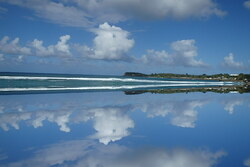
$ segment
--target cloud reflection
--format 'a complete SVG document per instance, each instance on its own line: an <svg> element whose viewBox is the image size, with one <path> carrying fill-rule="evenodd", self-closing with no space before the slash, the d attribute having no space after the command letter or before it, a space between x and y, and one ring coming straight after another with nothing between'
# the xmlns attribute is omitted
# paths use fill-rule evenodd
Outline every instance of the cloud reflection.
<svg viewBox="0 0 250 167"><path fill-rule="evenodd" d="M19 124L21 121L25 121L30 119L32 113L28 112L21 113L13 112L15 113L10 112L12 113L5 113L3 112L0 117L0 126L3 130L7 131L9 130L9 126L10 126L18 130L19 128Z"/></svg>
<svg viewBox="0 0 250 167"><path fill-rule="evenodd" d="M107 146L99 144L93 141L83 140L73 140L47 146L33 152L31 157L27 159L12 163L6 164L5 163L5 167L22 167L20 166L31 167L36 166L41 167L62 166L83 167L81 166L98 167L139 167L143 166L146 167L150 167L154 166L161 167L182 167L186 166L201 167L211 167L218 163L219 158L220 159L227 154L223 151L212 152L207 149L197 149L191 150L183 148L174 149L154 148L156 147L135 149L115 144L111 144Z"/></svg>
<svg viewBox="0 0 250 167"><path fill-rule="evenodd" d="M164 117L168 115L169 114L171 114L171 124L177 126L187 128L194 128L195 126L195 122L197 118L198 113L196 109L203 106L204 105L209 101L205 100L185 100L183 101L166 101L160 105L156 103L157 104L146 104L142 107L142 111L147 113L148 117L152 117L160 116Z"/></svg>
<svg viewBox="0 0 250 167"><path fill-rule="evenodd" d="M119 108L102 108L90 110L90 112L94 112L94 127L97 132L93 137L99 139L100 143L107 144L111 141L115 141L119 140L124 137L129 135L128 129L130 128L134 128L134 121L127 115L126 114L127 110L125 112L123 107Z"/></svg>
<svg viewBox="0 0 250 167"><path fill-rule="evenodd" d="M73 108L66 110L67 107L60 107L65 109L47 110L38 110L34 111L30 110L20 112L16 106L14 111L8 112L4 110L3 111L0 116L0 126L3 130L8 131L10 127L14 127L15 129L19 129L19 125L23 120L27 124L31 125L35 128L42 127L45 121L51 122L52 123L56 123L59 127L61 131L66 132L70 132L71 130L67 124L74 123L85 122L89 121L93 121L93 127L97 132L93 135L91 137L99 140L102 144L107 144L112 141L116 141L122 139L130 134L128 130L130 128L134 128L134 121L126 114L130 109L126 106L118 106L116 107L89 108L83 109L79 111L75 111ZM24 107L19 107L20 108L26 108ZM48 104L44 106L49 106Z"/></svg>
<svg viewBox="0 0 250 167"><path fill-rule="evenodd" d="M130 134L129 129L134 127L135 124L133 120L128 116L128 112L130 111L130 106L106 106L108 107L96 108L91 108L78 113L72 119L73 122L77 123L81 122L85 122L91 120L93 121L93 126L94 128L97 132L93 135L90 137L93 138L98 139L100 143L107 144L112 141L116 141L122 139L122 138L127 136Z"/></svg>
<svg viewBox="0 0 250 167"><path fill-rule="evenodd" d="M177 101L164 101L147 103L143 103L119 106L88 107L88 106L82 108L78 106L72 107L68 107L63 105L56 109L50 109L50 104L44 104L45 108L32 110L28 107L19 105L17 106L13 106L10 110L8 106L1 107L0 120L0 126L3 130L8 131L12 127L19 130L19 124L22 122L27 122L25 123L31 125L35 128L42 127L45 121L46 122L56 123L61 131L66 132L70 132L71 130L69 124L82 122L93 121L93 127L98 132L91 137L96 138L102 143L107 144L111 141L115 141L119 140L124 137L129 135L128 128L134 128L134 122L128 115L129 112L132 112L137 109L146 113L151 118L160 116L164 117L171 114L171 124L177 126L182 127L191 128L195 127L195 122L197 119L198 112L195 110L199 107L201 107L208 102L204 100L185 100L183 101L179 100ZM34 105L33 108L37 108Z"/></svg>
<svg viewBox="0 0 250 167"><path fill-rule="evenodd" d="M243 104L245 100L243 99L231 99L223 102L225 106L224 107L225 110L229 112L229 114L233 114L236 106L239 106Z"/></svg>
<svg viewBox="0 0 250 167"><path fill-rule="evenodd" d="M116 94L109 94L109 98L98 97L95 95L88 97L88 94L82 94L79 96L73 96L74 98L59 99L51 96L49 101L44 97L42 102L36 100L32 101L32 97L28 96L25 102L18 99L23 97L17 95L17 101L5 100L0 101L0 126L4 131L8 131L11 128L18 129L25 124L36 128L43 127L46 122L54 123L59 127L60 131L67 132L71 131L70 125L80 123L92 122L95 133L89 136L90 138L95 139L104 144L120 140L125 137L130 135L130 130L135 127L135 122L129 114L138 111L143 112L148 118L163 117L170 120L169 121L172 125L185 128L192 128L196 127L196 124L200 108L201 108L206 104L212 102L212 100L208 98L199 98L167 95L168 98L162 98L164 96L152 95L140 98L142 96L121 96L117 97ZM228 96L223 96L223 99L217 98L224 105L224 109L230 113L234 112L236 106L243 105L244 103L249 101L249 98L234 96L233 98Z"/></svg>

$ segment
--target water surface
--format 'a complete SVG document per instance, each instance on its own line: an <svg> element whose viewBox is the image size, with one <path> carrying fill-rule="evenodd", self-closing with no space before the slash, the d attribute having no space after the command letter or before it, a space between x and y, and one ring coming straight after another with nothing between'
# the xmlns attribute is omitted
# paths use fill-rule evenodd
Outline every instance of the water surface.
<svg viewBox="0 0 250 167"><path fill-rule="evenodd" d="M188 166L211 167L215 166L230 167L250 166L250 137L249 133L250 127L250 95L246 93L242 94L238 93L188 92L171 93L156 92L147 90L140 94L133 92L128 93L123 90L114 91L86 91L78 93L74 92L47 93L40 94L35 93L24 93L4 94L0 95L0 166L31 167L36 166L47 167L62 166L121 167L135 167L170 166L179 167Z"/></svg>

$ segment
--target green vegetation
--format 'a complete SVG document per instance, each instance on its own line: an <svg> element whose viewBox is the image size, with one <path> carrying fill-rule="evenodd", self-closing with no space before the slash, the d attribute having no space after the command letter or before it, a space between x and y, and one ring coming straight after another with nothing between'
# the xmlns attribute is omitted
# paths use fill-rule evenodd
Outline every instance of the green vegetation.
<svg viewBox="0 0 250 167"><path fill-rule="evenodd" d="M218 74L210 75L204 74L200 75L182 74L163 73L162 73L160 74L155 74L147 75L151 77L168 78L174 78L191 79L209 80L230 81L250 81L250 75L244 74L235 75L225 74Z"/></svg>
<svg viewBox="0 0 250 167"><path fill-rule="evenodd" d="M134 77L148 77L148 75L146 74L144 74L136 72L127 72L123 75L125 76Z"/></svg>
<svg viewBox="0 0 250 167"><path fill-rule="evenodd" d="M250 91L250 86L220 86L216 87L208 87L190 88L181 88L175 89L163 89L145 90L141 90L125 91L124 93L128 95L133 95L145 93L161 94L165 94L182 93L200 92L205 93L209 92L218 93L229 93L233 92L244 93L249 93Z"/></svg>
<svg viewBox="0 0 250 167"><path fill-rule="evenodd" d="M132 95L144 93L157 93L162 94L181 93L200 92L207 93L205 92L224 93L238 92L241 93L249 93L250 91L250 74L242 74L244 73L236 74L218 74L210 75L204 74L200 75L180 74L167 73L149 74L145 74L133 72L127 72L123 75L125 76L134 77L145 77L164 78L183 79L198 80L208 80L223 81L227 81L244 82L245 84L229 86L222 86L204 87L200 87L180 88L176 88L148 90L141 90L125 91L125 94L130 95Z"/></svg>
<svg viewBox="0 0 250 167"><path fill-rule="evenodd" d="M166 78L171 78L184 79L188 79L211 80L228 81L243 81L249 84L250 80L250 74L242 74L244 73L236 74L219 74L209 75L205 74L199 75L183 74L164 73L160 73L148 74L150 75L140 73L132 72L127 72L123 75L125 76L134 77L149 77Z"/></svg>

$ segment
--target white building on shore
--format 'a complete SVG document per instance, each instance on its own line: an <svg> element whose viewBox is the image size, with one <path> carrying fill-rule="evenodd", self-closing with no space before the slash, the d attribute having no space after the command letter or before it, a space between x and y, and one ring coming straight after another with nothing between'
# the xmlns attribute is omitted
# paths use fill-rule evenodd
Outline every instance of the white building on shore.
<svg viewBox="0 0 250 167"><path fill-rule="evenodd" d="M239 74L228 74L231 76L235 77L239 76Z"/></svg>

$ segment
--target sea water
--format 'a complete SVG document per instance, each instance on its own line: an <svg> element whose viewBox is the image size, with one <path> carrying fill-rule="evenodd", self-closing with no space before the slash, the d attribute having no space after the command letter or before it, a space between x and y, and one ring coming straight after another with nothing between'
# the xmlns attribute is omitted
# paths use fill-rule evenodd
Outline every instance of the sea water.
<svg viewBox="0 0 250 167"><path fill-rule="evenodd" d="M60 92L67 91L89 91L112 90L129 90L150 89L167 88L190 87L215 86L226 86L235 84L237 83L232 82L212 81L206 80L170 79L142 77L109 76L83 75L50 74L28 73L0 73L0 93L13 92L38 92L60 91Z"/></svg>
<svg viewBox="0 0 250 167"><path fill-rule="evenodd" d="M64 92L41 90L30 93L25 90L20 90L24 88L44 88L48 89L53 88L103 87L105 83L105 87L138 86L158 85L185 84L190 84L194 87L199 87L200 82L210 83L217 85L216 81L176 80L171 79L137 78L110 76L91 76L47 74L22 74L8 73L3 75L0 82L2 92L8 89L18 88L19 90L11 94L0 93L0 167L56 167L64 166L71 167L150 167L154 166L161 167L171 166L176 167L190 166L195 167L248 167L250 163L250 104L250 93L234 93L192 92L164 94L160 92L156 93L126 94L123 89L105 91L96 89L92 91L68 91ZM177 86L177 88L186 88L186 86Z"/></svg>

